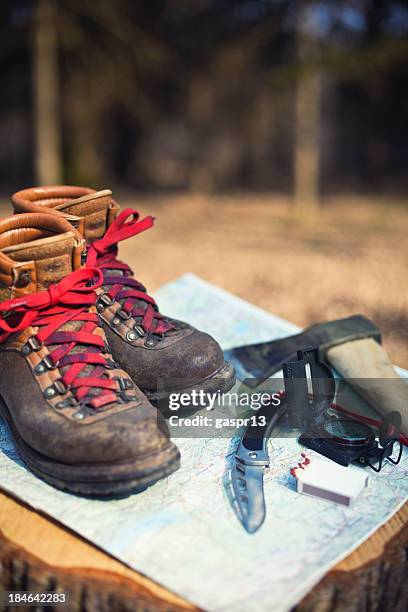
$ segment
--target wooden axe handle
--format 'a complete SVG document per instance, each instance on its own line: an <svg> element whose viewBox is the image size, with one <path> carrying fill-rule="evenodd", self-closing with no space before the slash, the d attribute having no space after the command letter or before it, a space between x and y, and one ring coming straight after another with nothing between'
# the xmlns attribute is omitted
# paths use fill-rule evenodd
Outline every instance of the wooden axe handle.
<svg viewBox="0 0 408 612"><path fill-rule="evenodd" d="M375 409L384 416L393 411L397 411L401 414L402 422L402 432L408 435L408 383L396 373L384 348L370 337L345 343L328 349L326 353L326 359L361 396Z"/></svg>

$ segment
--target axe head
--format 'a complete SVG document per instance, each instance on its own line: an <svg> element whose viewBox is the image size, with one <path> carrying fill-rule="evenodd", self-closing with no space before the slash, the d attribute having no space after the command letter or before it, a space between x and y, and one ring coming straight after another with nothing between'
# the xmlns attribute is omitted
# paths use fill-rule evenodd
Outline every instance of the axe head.
<svg viewBox="0 0 408 612"><path fill-rule="evenodd" d="M227 351L226 357L235 367L238 379L244 380L248 386L255 387L263 381L282 369L284 363L288 361L295 361L298 350L313 346L319 348L320 360L324 362L326 351L334 346L365 338L372 338L381 344L381 334L372 321L362 315L355 315L350 317L316 324L306 329L301 333L272 341L238 347Z"/></svg>

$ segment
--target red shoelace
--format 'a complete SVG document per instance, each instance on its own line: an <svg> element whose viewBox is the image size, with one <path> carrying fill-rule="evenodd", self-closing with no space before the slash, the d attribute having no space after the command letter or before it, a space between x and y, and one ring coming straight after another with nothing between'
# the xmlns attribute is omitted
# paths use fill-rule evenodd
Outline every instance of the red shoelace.
<svg viewBox="0 0 408 612"><path fill-rule="evenodd" d="M128 208L121 212L108 228L103 238L97 240L90 245L88 250L87 265L96 267L102 271L104 276L103 285L109 287L107 294L112 300L120 301L122 312L127 316L135 318L146 334L154 334L161 335L174 328L174 325L161 315L153 298L147 294L145 287L133 277L133 271L127 264L117 259L118 251L117 243L128 238L136 235L152 227L155 219L149 215L140 221L138 211Z"/></svg>
<svg viewBox="0 0 408 612"><path fill-rule="evenodd" d="M59 367L63 374L61 378L62 386L61 395L69 388L79 403L85 403L93 408L98 408L112 402L116 402L121 391L118 381L109 378L106 374L106 368L113 368L113 363L106 354L106 347L103 337L96 332L99 327L98 313L89 312L89 308L95 304L97 297L95 289L102 285L103 275L98 269L84 268L73 272L58 283L43 291L7 301L0 304L0 343L4 342L10 335L25 330L29 325L40 329L31 340L31 350L36 350L43 345L49 347L50 351L48 362L50 367ZM60 329L69 323L78 323L79 331ZM30 341L27 345L30 350Z"/></svg>

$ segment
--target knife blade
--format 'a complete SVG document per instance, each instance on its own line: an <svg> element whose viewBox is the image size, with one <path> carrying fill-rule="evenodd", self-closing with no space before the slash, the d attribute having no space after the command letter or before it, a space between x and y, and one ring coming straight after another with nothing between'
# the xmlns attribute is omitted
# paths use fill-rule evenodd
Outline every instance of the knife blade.
<svg viewBox="0 0 408 612"><path fill-rule="evenodd" d="M268 441L274 427L286 410L286 404L283 400L278 406L264 406L254 414L242 435L234 457L234 462L231 472L231 481L240 520L247 532L251 534L257 531L264 521L266 513L263 482L264 471L269 468Z"/></svg>

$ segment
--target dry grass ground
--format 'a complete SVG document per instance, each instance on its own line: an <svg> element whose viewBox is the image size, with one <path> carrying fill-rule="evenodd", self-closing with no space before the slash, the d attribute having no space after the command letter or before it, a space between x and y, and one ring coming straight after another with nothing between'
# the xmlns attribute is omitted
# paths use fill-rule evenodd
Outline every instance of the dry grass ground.
<svg viewBox="0 0 408 612"><path fill-rule="evenodd" d="M384 343L395 363L408 367L408 208L401 203L372 202L361 198L343 198L331 201L313 218L302 220L294 216L289 201L282 197L240 195L211 197L195 196L168 196L149 198L123 197L121 203L157 216L155 228L121 245L121 254L131 260L138 278L151 290L187 271L191 271L209 281L301 326L305 326L322 320L362 313L373 319L383 332Z"/></svg>
<svg viewBox="0 0 408 612"><path fill-rule="evenodd" d="M294 216L289 201L283 197L265 196L169 196L141 197L126 195L120 198L121 205L139 209L143 215L151 213L157 217L155 228L121 244L121 255L133 265L137 277L152 291L181 274L189 271L301 326L360 312L373 319L383 332L384 343L395 363L408 367L408 246L408 208L399 202L389 203L352 197L332 200L313 218L302 220ZM8 214L9 208L4 203L0 208L2 214Z"/></svg>

